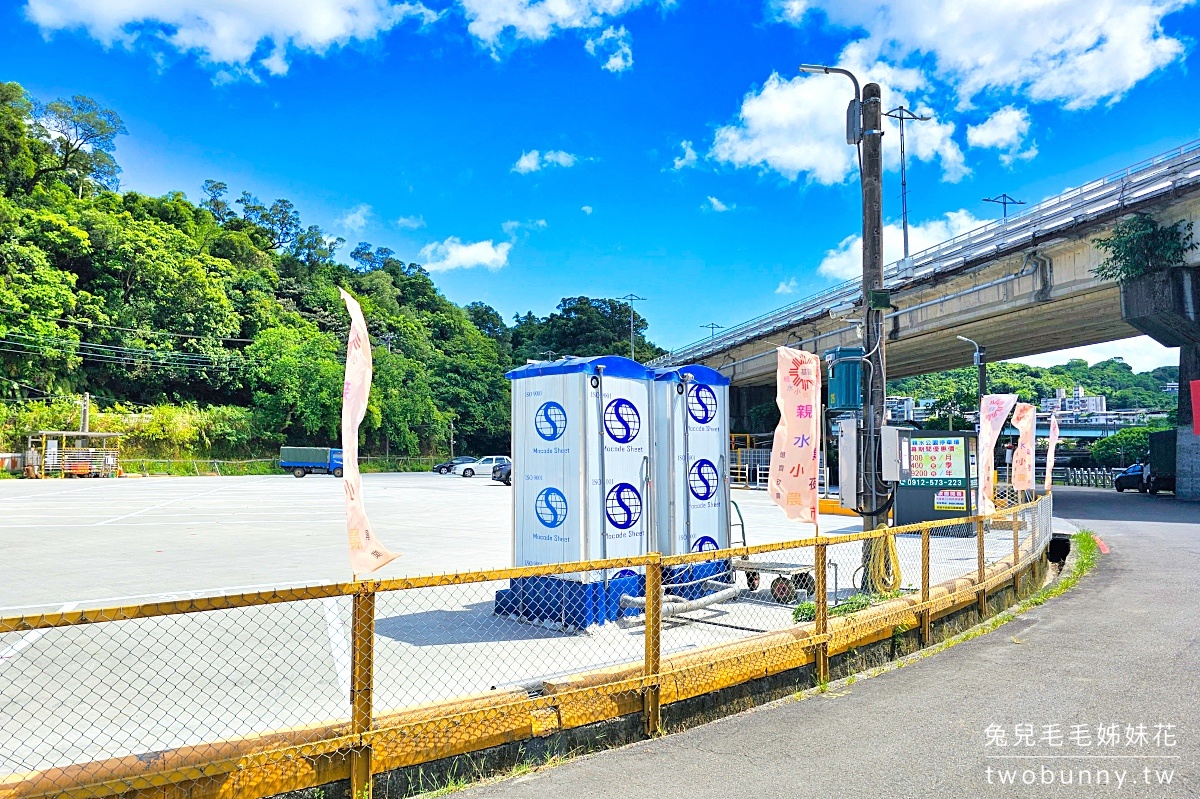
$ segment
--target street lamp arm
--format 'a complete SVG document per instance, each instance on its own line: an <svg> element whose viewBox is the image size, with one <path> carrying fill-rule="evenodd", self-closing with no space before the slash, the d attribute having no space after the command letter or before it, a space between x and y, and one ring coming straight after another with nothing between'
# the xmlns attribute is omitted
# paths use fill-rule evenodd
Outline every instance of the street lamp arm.
<svg viewBox="0 0 1200 799"><path fill-rule="evenodd" d="M855 99L861 101L861 94L859 81L853 73L846 69L821 65L802 64L799 68L801 72L813 74L821 73L826 74L841 74L849 77L854 86Z"/></svg>

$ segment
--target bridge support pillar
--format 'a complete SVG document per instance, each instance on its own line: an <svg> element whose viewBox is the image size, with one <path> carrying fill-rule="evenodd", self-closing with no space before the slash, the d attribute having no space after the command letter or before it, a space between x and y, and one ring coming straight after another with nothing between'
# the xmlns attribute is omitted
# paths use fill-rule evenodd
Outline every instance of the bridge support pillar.
<svg viewBox="0 0 1200 799"><path fill-rule="evenodd" d="M1179 500L1200 501L1200 437L1194 433L1193 421L1200 412L1191 402L1190 381L1200 380L1200 343L1180 346L1180 360L1178 412L1176 483L1176 495Z"/></svg>
<svg viewBox="0 0 1200 799"><path fill-rule="evenodd" d="M1180 348L1180 360L1176 470L1176 495L1180 500L1200 501L1200 437L1193 432L1193 417L1200 409L1191 407L1190 380L1200 380L1200 268L1184 267L1155 271L1123 283L1121 287L1121 307L1124 320L1165 346Z"/></svg>

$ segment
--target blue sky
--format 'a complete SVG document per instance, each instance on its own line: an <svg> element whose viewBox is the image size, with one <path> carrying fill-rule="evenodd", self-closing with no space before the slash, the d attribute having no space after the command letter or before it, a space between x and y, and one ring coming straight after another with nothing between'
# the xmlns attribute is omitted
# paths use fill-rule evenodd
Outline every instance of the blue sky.
<svg viewBox="0 0 1200 799"><path fill-rule="evenodd" d="M1000 210L980 200L1004 192L1032 202L1200 136L1197 118L1175 99L1193 95L1200 7L1184 0L1052 0L1014 3L974 0L720 2L716 0L475 0L407 2L380 0L23 0L0 9L0 79L17 81L41 99L81 92L120 112L130 133L117 142L124 187L155 194L180 189L196 200L203 179L214 178L268 200L287 196L311 222L351 242L368 241L430 266L441 289L456 303L484 300L503 313L549 313L562 296L640 294L654 341L671 348L703 336L705 322L734 325L854 274L860 213L852 153L840 133L850 83L836 76L799 76L799 62L839 63L882 85L887 107L904 103L935 118L909 127L910 222L914 251L994 217ZM897 140L885 136L890 167L884 182L888 257L899 257ZM1138 369L1174 361L1174 353L1142 340L1118 348ZM1119 351L1111 345L1086 350L1091 359Z"/></svg>

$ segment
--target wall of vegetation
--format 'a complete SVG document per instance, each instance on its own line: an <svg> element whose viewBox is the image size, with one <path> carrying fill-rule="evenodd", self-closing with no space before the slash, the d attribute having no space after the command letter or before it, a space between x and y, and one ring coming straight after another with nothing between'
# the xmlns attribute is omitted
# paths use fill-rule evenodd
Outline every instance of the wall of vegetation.
<svg viewBox="0 0 1200 799"><path fill-rule="evenodd" d="M102 412L93 416L93 428L129 431L129 445L146 456L191 453L222 457L261 455L284 443L327 445L338 439L347 314L336 290L342 286L360 300L374 345L375 377L362 434L365 451L401 456L445 452L452 421L459 452L508 451L510 392L504 373L511 365L548 352L577 355L627 353L631 306L616 300L569 297L545 319L528 312L510 324L482 302L462 308L443 297L422 265L406 262L390 250L361 242L340 260L347 243L301 221L299 211L285 198L266 204L246 191L231 202L226 184L206 180L198 205L180 191L158 198L119 189L116 138L126 132L119 115L83 96L41 104L13 82L0 87L0 448L19 449L28 430L78 426L77 394L88 391ZM661 352L645 339L646 321L634 313L639 358Z"/></svg>

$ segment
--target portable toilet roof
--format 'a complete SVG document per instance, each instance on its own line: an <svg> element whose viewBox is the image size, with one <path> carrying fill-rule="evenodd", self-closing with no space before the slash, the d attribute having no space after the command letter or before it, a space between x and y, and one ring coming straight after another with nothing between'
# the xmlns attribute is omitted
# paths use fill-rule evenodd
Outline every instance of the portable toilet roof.
<svg viewBox="0 0 1200 799"><path fill-rule="evenodd" d="M534 377L580 373L594 375L598 373L597 367L604 367L605 376L632 379L655 380L655 372L647 367L633 360L620 356L571 357L550 361L541 361L527 364L507 372L505 377L512 380Z"/></svg>
<svg viewBox="0 0 1200 799"><path fill-rule="evenodd" d="M718 371L706 366L698 364L691 364L682 366L667 368L654 369L656 381L669 381L674 380L682 382L682 376L686 373L691 374L694 381L708 385L728 386L731 382L729 378L723 375Z"/></svg>

